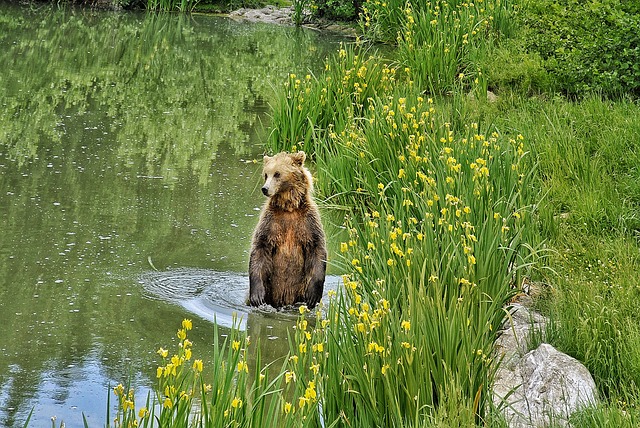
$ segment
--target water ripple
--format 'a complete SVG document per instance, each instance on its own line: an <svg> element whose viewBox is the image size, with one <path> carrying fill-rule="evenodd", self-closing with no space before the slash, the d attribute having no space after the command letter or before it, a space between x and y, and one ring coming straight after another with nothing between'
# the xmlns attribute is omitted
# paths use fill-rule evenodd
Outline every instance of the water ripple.
<svg viewBox="0 0 640 428"><path fill-rule="evenodd" d="M283 315L291 315L292 311L287 309L279 311L269 307L252 308L246 304L248 296L249 284L249 277L245 274L189 268L183 268L167 271L153 271L145 273L139 278L147 297L164 301L179 305L188 311L204 319L226 327L231 327L235 321L241 329L245 329L249 314L272 314L276 312ZM327 276L325 284L324 300L329 290L336 290L341 280L339 276Z"/></svg>

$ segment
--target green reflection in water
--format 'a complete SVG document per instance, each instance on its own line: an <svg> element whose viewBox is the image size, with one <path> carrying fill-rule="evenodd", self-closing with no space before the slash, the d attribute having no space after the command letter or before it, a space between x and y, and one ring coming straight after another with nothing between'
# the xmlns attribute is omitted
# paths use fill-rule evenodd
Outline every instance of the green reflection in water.
<svg viewBox="0 0 640 428"><path fill-rule="evenodd" d="M292 28L234 22L221 17L124 14L67 9L39 8L24 9L0 2L0 257L0 319L3 329L0 348L0 426L21 426L31 407L35 406L32 426L44 426L54 414L70 426L80 426L83 411L94 427L104 424L107 383L126 379L131 367L143 370L132 377L135 385L147 385L153 380L157 359L154 350L170 341L182 318L194 316L182 307L146 296L139 278L151 269L149 259L159 270L184 267L245 274L251 232L263 199L259 191L259 164L250 162L260 154L267 108L274 86L280 85L286 73L317 70L326 53L335 51L337 40ZM258 335L269 336L270 348L285 348L287 319L249 313L248 326ZM194 321L194 351L206 358L212 339L211 323Z"/></svg>

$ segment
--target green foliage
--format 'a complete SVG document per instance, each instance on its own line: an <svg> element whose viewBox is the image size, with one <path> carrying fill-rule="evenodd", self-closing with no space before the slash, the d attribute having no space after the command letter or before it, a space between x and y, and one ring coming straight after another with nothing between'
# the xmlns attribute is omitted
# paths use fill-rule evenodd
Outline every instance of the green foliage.
<svg viewBox="0 0 640 428"><path fill-rule="evenodd" d="M267 147L274 150L284 147L292 150L296 148L321 157L326 152L332 153L331 145L317 144L330 132L343 132L351 118L363 115L377 92L390 91L395 80L395 71L385 64L374 59L366 50L362 49L357 53L352 49L341 47L338 53L330 57L325 64L325 71L320 78L310 73L304 76L289 75L283 91L278 92L278 98L272 110L272 126Z"/></svg>
<svg viewBox="0 0 640 428"><path fill-rule="evenodd" d="M555 283L562 291L555 296L551 312L554 322L548 332L549 339L561 349L582 361L589 369L605 397L621 397L625 391L637 391L640 384L640 359L637 352L640 341L639 321L633 301L637 296L638 290L635 284L636 273L633 267L638 265L637 257L634 253L634 245L619 239L617 249L591 241L589 248L582 247L582 243L574 243L561 255L564 259L558 266L565 266Z"/></svg>
<svg viewBox="0 0 640 428"><path fill-rule="evenodd" d="M617 96L629 94L637 97L640 93L640 9L637 2L618 0L543 0L525 2L523 13L524 25L528 28L526 36L528 50L536 52L543 58L546 69L554 76L558 89L571 96L582 96L587 93L596 92L608 96Z"/></svg>
<svg viewBox="0 0 640 428"><path fill-rule="evenodd" d="M292 20L296 26L300 26L303 22L305 18L305 14L307 13L307 7L309 6L310 0L292 0L293 7Z"/></svg>
<svg viewBox="0 0 640 428"><path fill-rule="evenodd" d="M585 363L605 396L618 397L629 391L636 391L640 383L640 361L637 357L640 340L636 302L639 291L636 279L639 266L637 240L640 223L640 201L638 197L638 137L640 128L631 118L638 114L638 105L627 101L614 103L596 98L590 98L577 104L558 99L546 102L532 100L523 102L509 114L508 126L515 126L532 137L538 158L540 185L547 196L540 209L541 232L557 252L549 261L556 274L550 280L556 290L550 308L555 323L549 337L552 343Z"/></svg>
<svg viewBox="0 0 640 428"><path fill-rule="evenodd" d="M218 329L214 327L213 367L208 368L202 360L196 359L192 352L192 344L187 336L192 327L192 320L185 319L177 333L179 341L175 353L171 354L168 349L160 348L157 352L163 360L157 369L157 383L152 394L147 395L145 406L136 409L135 391L120 384L113 389L117 399L117 411L114 421L114 427L200 427L214 428L219 427L256 427L268 424L285 427L292 425L280 421L285 414L281 409L281 401L271 396L280 391L284 374L282 370L271 380L269 372L270 364L263 367L258 347L254 366L249 367L247 357L250 344L246 333L240 333L236 325L220 344Z"/></svg>
<svg viewBox="0 0 640 428"><path fill-rule="evenodd" d="M286 0L276 0L272 1L260 0L202 0L197 6L197 10L214 7L218 10L226 12L230 12L242 8L259 8L269 4L284 6ZM290 2L286 2L286 4L290 4Z"/></svg>
<svg viewBox="0 0 640 428"><path fill-rule="evenodd" d="M275 0L271 1L261 0L115 0L121 2L123 7L131 9L145 9L148 11L161 11L166 12L170 11L181 12L230 12L242 8L259 8L269 4L284 6L284 0Z"/></svg>
<svg viewBox="0 0 640 428"><path fill-rule="evenodd" d="M170 11L189 12L193 10L198 1L199 0L147 0L146 9L152 11Z"/></svg>
<svg viewBox="0 0 640 428"><path fill-rule="evenodd" d="M358 18L361 8L360 0L314 0L315 15L329 19L343 21L354 21Z"/></svg>
<svg viewBox="0 0 640 428"><path fill-rule="evenodd" d="M618 402L619 407L612 407L604 405L600 405L593 408L587 408L579 411L570 418L570 422L572 426L578 426L582 428L636 428L640 423L640 414L637 408L630 407L628 402L623 401Z"/></svg>
<svg viewBox="0 0 640 428"><path fill-rule="evenodd" d="M345 425L368 426L413 426L418 421L436 419L446 404L459 407L458 415L465 425L484 415L492 376L491 353L494 336L504 317L503 306L511 296L521 267L528 266L530 253L522 236L532 222L530 185L532 167L527 161L523 136L484 131L474 122L454 128L447 114L438 112L434 101L417 94L410 81L395 78L398 71L374 55L367 57L361 50L343 49L327 65L325 74L320 78L290 79L275 126L286 130L286 137L272 138L273 150L306 148L315 151L318 168L318 189L322 198L348 211L346 225L350 233L349 241L342 244L348 274L344 277L345 289L329 305L326 325L309 336L293 356L305 362L295 373L304 386L313 381L323 393L323 420ZM310 379L300 373L302 366L318 364L319 374ZM308 357L313 344L322 343L325 353ZM333 99L330 110L322 102Z"/></svg>
<svg viewBox="0 0 640 428"><path fill-rule="evenodd" d="M488 87L495 92L499 93L503 96L514 93L521 97L526 97L543 93L553 92L552 78L544 67L544 62L538 53L526 51L524 39L518 38L511 38L501 41L498 45L491 48L477 59L478 66L485 72Z"/></svg>
<svg viewBox="0 0 640 428"><path fill-rule="evenodd" d="M499 0L492 0L480 2L437 1L433 2L411 1L407 2L395 1L383 2L370 0L364 4L362 21L364 34L371 39L398 44L398 60L404 66L409 77L419 89L434 94L450 93L460 78L482 85L482 71L478 67L478 59L484 56L496 37L510 32L509 17L511 10L510 4Z"/></svg>
<svg viewBox="0 0 640 428"><path fill-rule="evenodd" d="M635 237L640 230L640 176L637 166L640 161L640 124L632 118L638 116L639 107L636 103L622 100L616 103L592 97L579 103L571 103L561 99L547 101L534 99L524 100L503 106L504 112L498 120L498 127L513 128L530 137L534 143L535 155L540 159L539 166L540 184L543 194L547 195L541 216L546 219L542 227L545 239L560 239L565 232L564 225L577 233L605 238L620 236Z"/></svg>
<svg viewBox="0 0 640 428"><path fill-rule="evenodd" d="M570 102L561 98L547 99L539 98L498 101L493 121L498 128L517 130L530 138L534 157L539 158L536 185L545 196L539 203L539 232L551 250L547 261L550 271L544 279L550 286L550 292L540 305L551 317L552 323L546 337L553 345L584 362L593 375L606 403L602 408L580 415L576 426L612 426L617 421L623 426L636 426L621 416L623 411L633 414L639 403L638 387L640 383L640 341L637 273L640 266L638 243L638 221L640 217L638 161L640 127L635 118L639 113L638 104L625 100L614 102L591 97L578 102Z"/></svg>

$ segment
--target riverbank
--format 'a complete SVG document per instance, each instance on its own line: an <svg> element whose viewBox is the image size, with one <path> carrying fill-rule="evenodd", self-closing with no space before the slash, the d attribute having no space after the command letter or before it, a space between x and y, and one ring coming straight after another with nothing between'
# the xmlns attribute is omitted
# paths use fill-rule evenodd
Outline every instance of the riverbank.
<svg viewBox="0 0 640 428"><path fill-rule="evenodd" d="M282 25L294 25L293 16L293 7L280 7L269 5L264 7L255 9L253 8L241 8L227 14L233 19L254 22L268 23ZM354 24L342 23L319 18L312 17L307 14L302 26L313 30L331 32L353 37L357 37L357 32Z"/></svg>
<svg viewBox="0 0 640 428"><path fill-rule="evenodd" d="M243 7L230 12L226 12L220 9L204 8L195 7L192 14L204 15L227 16L237 21L245 21L255 23L261 23L294 26L294 21L293 17L294 9L292 6L285 6L267 5L262 7L252 8ZM349 37L357 37L356 23L341 22L315 17L306 12L301 27L319 31L343 35ZM103 10L120 11L124 10L122 3L111 0L88 0L77 4L96 10Z"/></svg>

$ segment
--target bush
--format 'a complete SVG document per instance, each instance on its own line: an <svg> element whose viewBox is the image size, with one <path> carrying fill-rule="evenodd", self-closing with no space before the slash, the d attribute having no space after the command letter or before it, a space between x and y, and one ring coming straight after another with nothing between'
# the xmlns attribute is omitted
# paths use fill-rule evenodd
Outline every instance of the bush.
<svg viewBox="0 0 640 428"><path fill-rule="evenodd" d="M537 52L527 52L522 39L514 38L506 41L489 51L489 55L482 57L480 61L480 66L485 72L489 89L495 92L507 93L511 92L525 96L530 96L553 91L553 82L544 66L544 62Z"/></svg>
<svg viewBox="0 0 640 428"><path fill-rule="evenodd" d="M315 0L315 12L317 16L324 17L330 19L345 21L355 21L358 17L361 10L361 4L360 0Z"/></svg>
<svg viewBox="0 0 640 428"><path fill-rule="evenodd" d="M555 77L558 89L570 96L580 96L590 92L598 92L610 97L629 93L635 97L640 96L640 7L637 2L627 2L623 0L541 0L527 5L524 10L524 25L530 28L526 36L527 49L539 53L545 62L545 68Z"/></svg>

